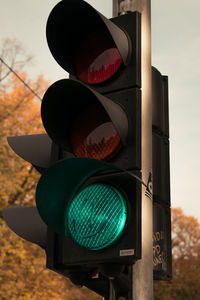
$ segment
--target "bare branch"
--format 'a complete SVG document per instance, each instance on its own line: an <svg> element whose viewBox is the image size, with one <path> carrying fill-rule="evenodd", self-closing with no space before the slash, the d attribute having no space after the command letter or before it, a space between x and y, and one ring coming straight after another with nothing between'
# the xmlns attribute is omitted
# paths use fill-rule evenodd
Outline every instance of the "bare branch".
<svg viewBox="0 0 200 300"><path fill-rule="evenodd" d="M0 58L1 58L7 62L12 69L17 69L18 71L22 70L24 66L32 61L32 56L26 54L21 45L16 39L7 39L3 40L0 54ZM0 82L4 81L10 75L11 71L6 68L3 64L4 63L0 63Z"/></svg>

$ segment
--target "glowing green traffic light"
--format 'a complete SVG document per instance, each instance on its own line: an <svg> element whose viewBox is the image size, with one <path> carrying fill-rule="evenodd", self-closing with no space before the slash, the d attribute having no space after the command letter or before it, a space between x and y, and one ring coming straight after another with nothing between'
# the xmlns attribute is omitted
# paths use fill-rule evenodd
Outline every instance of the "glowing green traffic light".
<svg viewBox="0 0 200 300"><path fill-rule="evenodd" d="M86 187L78 193L74 199L69 203L66 223L67 226L72 238L80 245L90 250L99 250L107 247L114 243L119 238L123 231L127 217L127 210L126 201L122 194L115 187L102 183L96 183Z"/></svg>
<svg viewBox="0 0 200 300"><path fill-rule="evenodd" d="M52 165L41 177L38 184L36 192L36 200L37 208L44 222L56 232L67 237L71 236L76 243L90 250L99 250L107 247L114 243L120 236L123 232L127 218L127 203L125 198L121 192L112 185L106 183L98 182L82 187L87 180L96 173L103 171L116 168L102 161L85 158L73 158L60 161Z"/></svg>

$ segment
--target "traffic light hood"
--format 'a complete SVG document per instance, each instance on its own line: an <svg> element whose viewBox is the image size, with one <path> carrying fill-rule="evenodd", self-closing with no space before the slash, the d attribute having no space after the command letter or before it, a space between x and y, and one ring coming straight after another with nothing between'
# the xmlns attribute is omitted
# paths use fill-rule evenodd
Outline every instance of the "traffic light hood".
<svg viewBox="0 0 200 300"><path fill-rule="evenodd" d="M100 94L92 89L77 81L66 79L56 81L53 85L52 84L46 92L43 99L41 109L41 113L43 124L47 132L53 141L68 151L70 151L70 141L73 125L78 115L83 112L83 115L86 108L92 106L101 106L108 118L113 124L123 144L126 144L126 140L128 133L128 120L125 112L122 107L108 98ZM86 120L89 125L90 120ZM96 112L95 118L98 117Z"/></svg>
<svg viewBox="0 0 200 300"><path fill-rule="evenodd" d="M36 207L16 207L12 208L4 208L2 211L2 215L4 220L11 230L24 239L30 242L38 244L41 248L46 248L46 239L47 227L46 225L41 218Z"/></svg>
<svg viewBox="0 0 200 300"><path fill-rule="evenodd" d="M81 187L90 177L100 172L107 170L119 170L111 165L104 162L92 159L84 158L73 158L60 161L48 168L39 180L36 192L36 204L41 217L45 223L58 233L68 237L67 218L68 206L70 202L74 198Z"/></svg>
<svg viewBox="0 0 200 300"><path fill-rule="evenodd" d="M58 63L68 72L73 75L77 75L75 65L76 55L77 51L80 47L80 42L88 38L89 35L94 35L94 39L95 43L98 43L98 36L96 33L100 31L103 32L104 36L113 40L118 50L125 65L128 65L131 55L131 43L128 35L111 21L105 17L86 2L81 0L63 0L56 5L51 12L48 19L47 24L46 32L48 45L52 54ZM91 50L88 46L88 51L92 51Z"/></svg>
<svg viewBox="0 0 200 300"><path fill-rule="evenodd" d="M47 168L51 165L51 153L52 141L47 134L35 134L35 135L13 136L11 136L7 138L8 142L9 145L16 154L33 165L34 167L40 171Z"/></svg>

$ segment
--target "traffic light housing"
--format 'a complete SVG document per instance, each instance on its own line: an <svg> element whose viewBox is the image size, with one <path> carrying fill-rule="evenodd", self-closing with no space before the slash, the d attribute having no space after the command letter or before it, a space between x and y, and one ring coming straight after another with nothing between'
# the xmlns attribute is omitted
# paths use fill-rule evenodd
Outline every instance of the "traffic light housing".
<svg viewBox="0 0 200 300"><path fill-rule="evenodd" d="M172 258L171 235L171 213L170 190L170 175L169 152L169 124L168 101L168 77L161 74L154 66L152 69L152 102L153 106L152 123L152 142L153 164L153 264L154 280L170 280L172 277Z"/></svg>
<svg viewBox="0 0 200 300"><path fill-rule="evenodd" d="M47 23L47 39L49 47L55 59L64 69L70 73L70 79L59 80L48 88L43 98L41 108L41 116L47 135L16 137L10 137L9 143L15 152L20 156L31 163L42 175L37 187L36 196L37 209L43 221L47 227L46 249L47 257L47 267L71 278L73 282L91 287L105 294L94 282L90 285L89 281L94 273L99 273L99 279L111 277L115 278L115 284L122 282L121 277L126 278L126 282L131 282L131 276L127 268L141 257L141 97L141 15L137 12L108 20L83 0L63 0L57 4L50 14ZM119 293L123 294L125 289L123 284Z"/></svg>
<svg viewBox="0 0 200 300"><path fill-rule="evenodd" d="M39 182L36 194L36 201L39 212L42 218L60 237L63 242L63 254L61 258L66 266L77 265L99 265L109 262L123 264L129 264L140 257L140 243L137 242L140 237L140 224L137 220L141 213L140 206L140 184L128 174L99 161L83 158L74 158L58 162L48 169L41 178ZM69 170L71 171L71 179L68 178Z"/></svg>
<svg viewBox="0 0 200 300"><path fill-rule="evenodd" d="M108 293L108 278L115 278L114 283L119 295L124 296L131 291L131 265L141 257L141 106L141 16L137 11L108 20L83 0L63 0L57 4L50 14L47 23L47 41L51 52L56 60L70 75L70 79L62 79L50 86L43 97L41 108L41 117L47 134L12 137L8 138L9 145L20 156L31 163L42 175L37 187L36 196L37 208L12 208L3 210L3 216L10 228L23 238L39 245L46 250L47 267L70 278L75 284L87 286L104 296ZM154 231L153 240L154 264L154 279L165 279L170 277L171 252L170 223L169 163L167 78L163 76L153 67L153 169ZM98 273L98 279L92 277Z"/></svg>
<svg viewBox="0 0 200 300"><path fill-rule="evenodd" d="M37 207L42 218L52 230L56 232L60 247L59 265L67 267L75 265L85 265L100 268L107 263L115 263L121 265L131 264L141 257L141 183L136 178L140 177L141 163L141 79L140 44L141 40L140 27L140 14L136 12L131 14L109 20L104 17L84 1L62 1L57 4L50 14L47 23L47 39L49 47L54 57L61 66L70 73L70 79L63 79L51 85L44 95L41 108L41 114L44 126L48 134L58 149L54 158L55 164L46 171L39 182L36 194ZM115 210L112 201L118 203L121 214L118 218L118 223L114 223ZM121 57L120 67L113 62L113 50L117 57ZM105 199L113 198L103 212L101 208L106 204L104 195L111 195ZM110 211L109 219L113 219L113 227L107 228L108 218L105 214ZM126 170L133 172L136 176L131 176ZM106 235L113 233L106 242ZM76 66L83 68L80 73ZM94 230L92 224L98 223ZM97 236L103 245L97 242ZM74 216L70 217L74 208ZM94 36L98 42L94 43ZM75 224L79 224L77 231ZM86 48L90 49L88 54Z"/></svg>

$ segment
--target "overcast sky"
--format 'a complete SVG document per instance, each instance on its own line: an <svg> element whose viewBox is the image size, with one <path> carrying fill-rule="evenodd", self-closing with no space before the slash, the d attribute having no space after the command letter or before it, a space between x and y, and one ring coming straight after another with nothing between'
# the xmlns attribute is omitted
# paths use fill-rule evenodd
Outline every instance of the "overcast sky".
<svg viewBox="0 0 200 300"><path fill-rule="evenodd" d="M171 198L173 207L182 207L186 215L194 215L200 220L200 198L198 188L200 185L200 178L199 174L200 164L200 82L200 19L199 15L200 9L200 0L152 0L152 65L159 69L162 74L169 76L170 123L171 171ZM47 18L51 10L55 5L59 1L55 0L1 0L0 19L0 40L7 38L16 38L27 53L34 56L34 63L27 67L28 74L31 79L35 79L41 73L52 83L57 80L65 77L66 73L56 62L51 55L46 42L45 30ZM112 17L112 0L88 0L88 2L107 17Z"/></svg>

